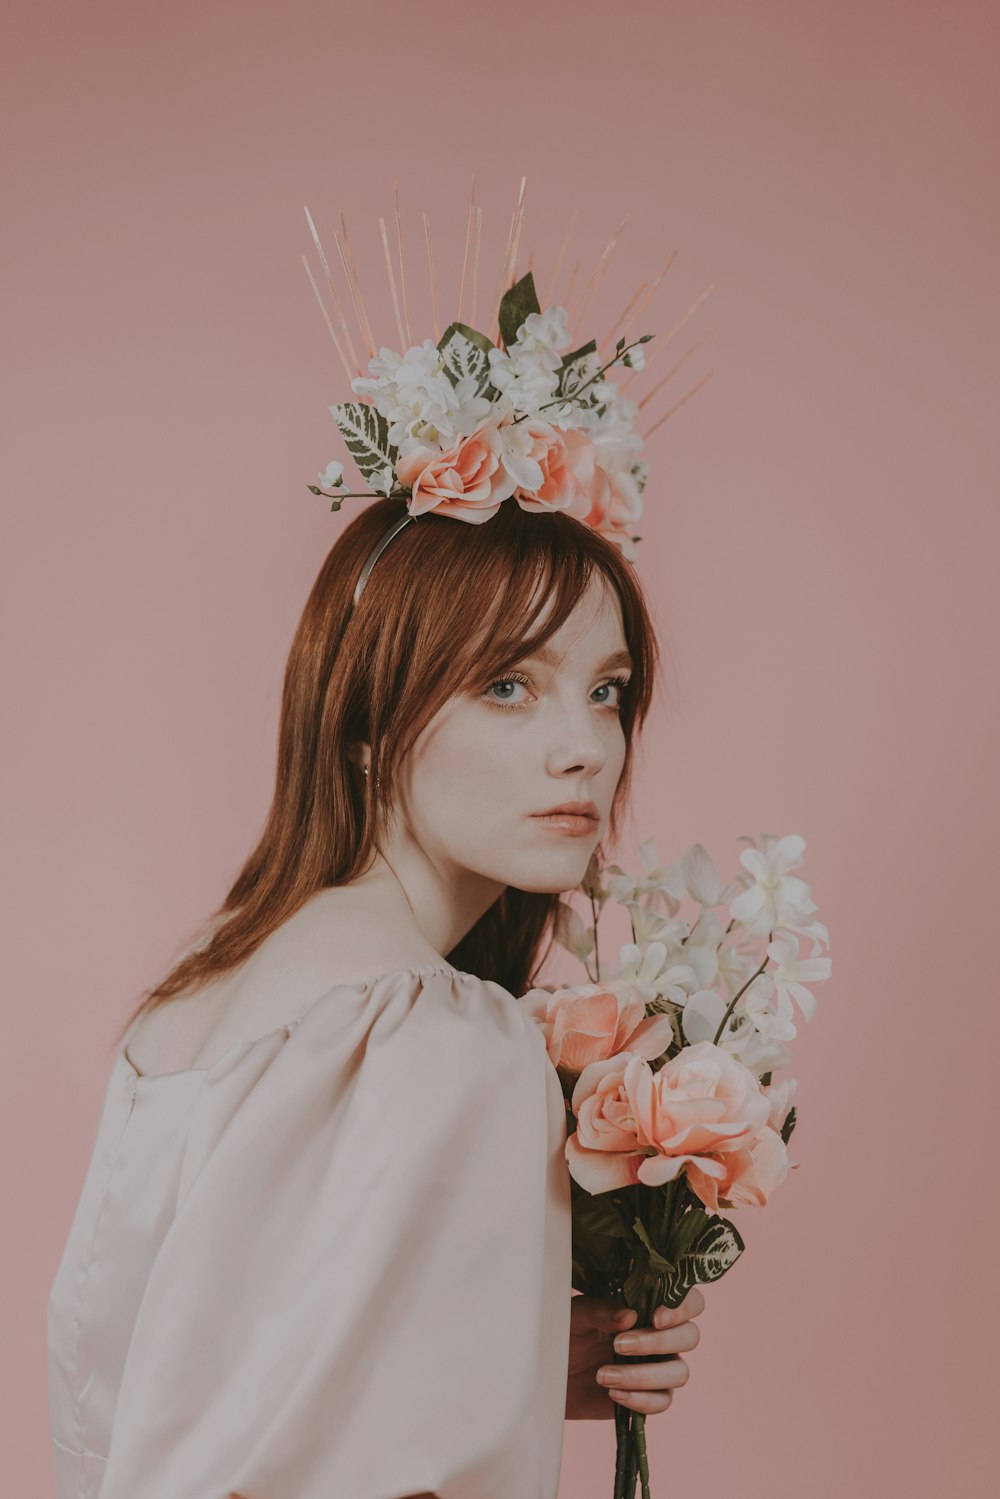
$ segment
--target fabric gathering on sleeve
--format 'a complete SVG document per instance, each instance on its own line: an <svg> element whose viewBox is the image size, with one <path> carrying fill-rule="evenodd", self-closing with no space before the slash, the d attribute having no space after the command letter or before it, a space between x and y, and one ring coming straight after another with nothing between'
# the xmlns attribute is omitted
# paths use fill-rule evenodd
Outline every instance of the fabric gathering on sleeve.
<svg viewBox="0 0 1000 1499"><path fill-rule="evenodd" d="M235 1048L209 1072L196 1102L179 1177L176 1209L150 1270L129 1341L99 1499L397 1499L427 1491L444 1499L556 1499L564 1417L571 1289L570 1206L562 1093L539 1029L508 991L469 974L403 970L368 983L331 988L285 1035Z"/></svg>

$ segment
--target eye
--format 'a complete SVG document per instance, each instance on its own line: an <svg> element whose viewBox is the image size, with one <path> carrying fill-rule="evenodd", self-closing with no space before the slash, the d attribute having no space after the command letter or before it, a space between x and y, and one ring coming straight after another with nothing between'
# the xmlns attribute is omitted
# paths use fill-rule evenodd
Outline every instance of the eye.
<svg viewBox="0 0 1000 1499"><path fill-rule="evenodd" d="M603 703L600 705L610 707L616 710L621 709L623 695L629 683L629 677L616 676L601 684L595 691L599 691L611 688L616 689L617 695L611 703Z"/></svg>
<svg viewBox="0 0 1000 1499"><path fill-rule="evenodd" d="M510 673L503 677L495 679L488 686L483 700L493 707L498 708L502 711L522 711L528 705L522 701L503 700L492 695L495 688L507 688L519 684L530 687L529 679L518 673ZM622 705L621 698L629 683L629 678L618 676L607 680L594 689L595 693L614 689L616 694L610 701L604 700L596 702L596 706L618 713Z"/></svg>
<svg viewBox="0 0 1000 1499"><path fill-rule="evenodd" d="M515 702L507 701L491 696L495 688L506 688L512 685L521 684L528 687L530 684L527 678L521 674L513 673L503 677L495 679L489 684L484 699L493 707L497 707L504 711L519 711L526 705L522 702Z"/></svg>

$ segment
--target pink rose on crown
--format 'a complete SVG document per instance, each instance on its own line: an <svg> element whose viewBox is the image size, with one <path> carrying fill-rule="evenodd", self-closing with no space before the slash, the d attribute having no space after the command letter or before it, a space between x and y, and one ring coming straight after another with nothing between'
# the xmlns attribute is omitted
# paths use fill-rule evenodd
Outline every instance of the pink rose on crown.
<svg viewBox="0 0 1000 1499"><path fill-rule="evenodd" d="M565 442L566 433L538 417L521 420L508 434L508 441L517 439L518 452L515 460L509 461L516 474L522 474L513 496L523 509L534 512L569 509L578 499L578 485Z"/></svg>
<svg viewBox="0 0 1000 1499"><path fill-rule="evenodd" d="M407 507L412 516L432 511L476 523L486 521L496 514L503 500L511 495L515 482L507 473L502 464L502 446L496 423L486 423L470 434L462 436L446 451L420 443L397 459L396 471L401 484L412 489Z"/></svg>
<svg viewBox="0 0 1000 1499"><path fill-rule="evenodd" d="M550 1059L558 1070L579 1075L589 1064L629 1051L645 1058L655 1058L665 1053L673 1038L672 1024L667 1016L647 1017L644 997L634 985L624 980L611 980L601 984L584 984L555 990L533 989L521 998L521 1003L542 1030Z"/></svg>
<svg viewBox="0 0 1000 1499"><path fill-rule="evenodd" d="M619 546L627 558L634 559L637 553L631 538L633 527L642 514L642 498L637 480L629 469L627 457L597 447L584 430L572 429L563 433L563 440L576 491L570 512Z"/></svg>
<svg viewBox="0 0 1000 1499"><path fill-rule="evenodd" d="M593 1194L640 1182L659 1187L685 1172L690 1187L710 1212L718 1213L721 1197L730 1205L764 1205L790 1169L785 1145L770 1124L771 1106L752 1072L709 1040L685 1048L655 1072L643 1056L627 1054L592 1063L580 1074L570 1102L578 1124L565 1146L571 1176Z"/></svg>

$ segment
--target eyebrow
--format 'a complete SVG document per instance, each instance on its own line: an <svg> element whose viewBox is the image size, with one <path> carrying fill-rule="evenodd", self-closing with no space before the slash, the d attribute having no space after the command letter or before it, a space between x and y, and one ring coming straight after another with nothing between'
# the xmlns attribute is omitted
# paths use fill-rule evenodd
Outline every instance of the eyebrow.
<svg viewBox="0 0 1000 1499"><path fill-rule="evenodd" d="M599 672L619 667L632 668L633 664L631 653L623 648L609 655L597 668ZM556 652L550 647L544 644L535 651L522 659L526 660L537 659L546 664L552 665L557 664L558 657Z"/></svg>

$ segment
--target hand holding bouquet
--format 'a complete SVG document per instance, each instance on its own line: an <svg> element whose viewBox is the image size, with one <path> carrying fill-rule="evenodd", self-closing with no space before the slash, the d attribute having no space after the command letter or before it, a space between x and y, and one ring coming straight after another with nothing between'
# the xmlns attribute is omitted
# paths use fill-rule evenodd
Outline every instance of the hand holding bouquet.
<svg viewBox="0 0 1000 1499"><path fill-rule="evenodd" d="M792 1058L784 1043L795 1037L794 1004L810 1019L816 1002L807 985L831 975L827 936L805 882L790 872L800 864L805 845L801 836L763 836L742 851L738 884L724 887L705 848L694 843L676 864L661 868L652 839L639 848L645 871L637 880L615 864L601 869L594 860L579 890L591 909L589 925L570 901L563 904L556 938L585 965L588 981L574 987L530 990L522 1002L540 1026L567 1099L567 1154L573 1193L573 1286L588 1296L609 1298L636 1311L638 1328L650 1327L658 1303L677 1308L694 1285L721 1278L744 1250L743 1239L721 1211L764 1205L792 1168L786 1148L795 1123L795 1079L772 1080ZM639 1476L644 1499L650 1495L643 1414L618 1407L615 1499L632 1499ZM602 910L613 901L628 911L632 941L621 946L612 971L601 961L597 929ZM680 912L685 899L701 908L691 923ZM813 943L810 956L799 956L803 937Z"/></svg>

